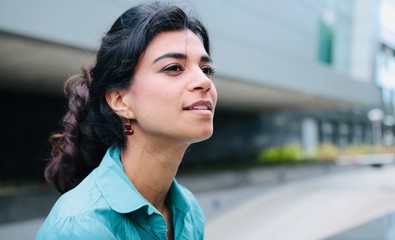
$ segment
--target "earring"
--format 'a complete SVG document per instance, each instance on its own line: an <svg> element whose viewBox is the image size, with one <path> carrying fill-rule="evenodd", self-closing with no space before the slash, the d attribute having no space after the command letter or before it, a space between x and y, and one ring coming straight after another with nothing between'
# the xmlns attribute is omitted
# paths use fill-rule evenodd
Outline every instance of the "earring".
<svg viewBox="0 0 395 240"><path fill-rule="evenodd" d="M129 136L134 134L134 130L131 128L131 124L129 118L125 124L124 122L124 131L125 135Z"/></svg>

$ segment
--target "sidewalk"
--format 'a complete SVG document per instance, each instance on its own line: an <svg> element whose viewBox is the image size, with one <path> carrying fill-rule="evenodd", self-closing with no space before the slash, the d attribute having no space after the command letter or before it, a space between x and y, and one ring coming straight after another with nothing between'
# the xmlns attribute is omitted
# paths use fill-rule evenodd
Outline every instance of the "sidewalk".
<svg viewBox="0 0 395 240"><path fill-rule="evenodd" d="M292 182L299 179L309 179L313 177L323 176L330 173L345 172L349 172L348 170L361 168L354 166L344 166L313 164L314 165L282 166L266 168L258 168L239 171L229 171L191 175L185 175L177 177L178 181L189 188L195 193L205 212L208 220L208 229L213 229L211 226L215 226L218 222L214 220L219 215L239 204L247 199L253 199L259 195L287 182ZM3 222L0 226L0 239L10 239L6 236L12 236L12 239L33 239L35 233L59 195L53 189L45 188L39 191L29 192L23 192L14 194L0 195L0 218ZM223 238L211 238L210 236L206 239L225 239ZM214 233L209 230L209 235Z"/></svg>
<svg viewBox="0 0 395 240"><path fill-rule="evenodd" d="M36 233L43 222L45 218L37 218L33 219L22 221L6 224L0 225L0 239L5 240L33 240L35 236Z"/></svg>
<svg viewBox="0 0 395 240"><path fill-rule="evenodd" d="M380 169L368 167L354 171L342 172L295 181L280 185L246 200L216 216L208 220L206 231L206 240L224 239L231 240L256 240L260 239L281 240L293 239L298 240L319 240L327 239L339 233L377 218L395 210L395 165L389 165ZM381 232L368 231L370 235L361 235L355 239L391 239L382 237L387 233ZM389 232L395 229L388 229Z"/></svg>

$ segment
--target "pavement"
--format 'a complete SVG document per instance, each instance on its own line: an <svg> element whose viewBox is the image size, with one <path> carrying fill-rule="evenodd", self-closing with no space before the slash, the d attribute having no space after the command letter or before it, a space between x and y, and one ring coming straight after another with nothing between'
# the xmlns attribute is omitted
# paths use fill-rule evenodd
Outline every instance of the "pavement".
<svg viewBox="0 0 395 240"><path fill-rule="evenodd" d="M257 169L249 170L243 173L227 172L215 174L179 177L179 182L190 188L194 191L206 214L207 220L205 239L285 239L307 240L312 239L327 239L336 234L374 219L395 209L395 166L389 165L382 168L363 167L344 170L325 167L299 168ZM34 239L34 235L44 219L43 217L29 219L0 224L0 239Z"/></svg>
<svg viewBox="0 0 395 240"><path fill-rule="evenodd" d="M0 226L0 239L3 240L25 240L34 239L36 233L43 222L45 218L35 218L37 219L33 219L22 221L1 225Z"/></svg>
<svg viewBox="0 0 395 240"><path fill-rule="evenodd" d="M391 165L381 168L374 168L368 167L346 172L341 172L294 181L274 187L252 197L248 197L243 201L221 213L208 219L206 230L206 239L225 239L230 240L234 239L253 240L257 239L284 240L307 240L328 239L342 232L368 222L395 210L395 166ZM358 240L363 239L376 240L392 238L366 238L360 235L359 238L335 238L339 239L353 239ZM385 235L380 233L370 233L374 236ZM393 232L394 228L388 230Z"/></svg>

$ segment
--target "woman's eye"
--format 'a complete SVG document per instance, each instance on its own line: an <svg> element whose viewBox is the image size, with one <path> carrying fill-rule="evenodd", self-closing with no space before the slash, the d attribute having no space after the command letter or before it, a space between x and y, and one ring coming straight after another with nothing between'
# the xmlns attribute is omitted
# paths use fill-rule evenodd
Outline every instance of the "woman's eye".
<svg viewBox="0 0 395 240"><path fill-rule="evenodd" d="M207 67L203 67L201 68L203 73L207 75L207 76L211 76L214 75L215 72L213 68L208 66Z"/></svg>
<svg viewBox="0 0 395 240"><path fill-rule="evenodd" d="M175 64L173 65L168 66L163 69L163 72L171 74L178 74L184 71L184 68L182 66Z"/></svg>

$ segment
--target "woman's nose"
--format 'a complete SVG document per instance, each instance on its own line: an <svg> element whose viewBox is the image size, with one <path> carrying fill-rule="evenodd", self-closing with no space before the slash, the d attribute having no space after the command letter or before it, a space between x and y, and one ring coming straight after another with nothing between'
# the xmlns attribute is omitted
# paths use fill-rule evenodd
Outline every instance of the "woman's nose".
<svg viewBox="0 0 395 240"><path fill-rule="evenodd" d="M199 68L198 70L194 70L191 82L189 86L189 90L192 91L197 91L208 92L212 87L212 82L210 76L209 76L202 72L203 71Z"/></svg>

